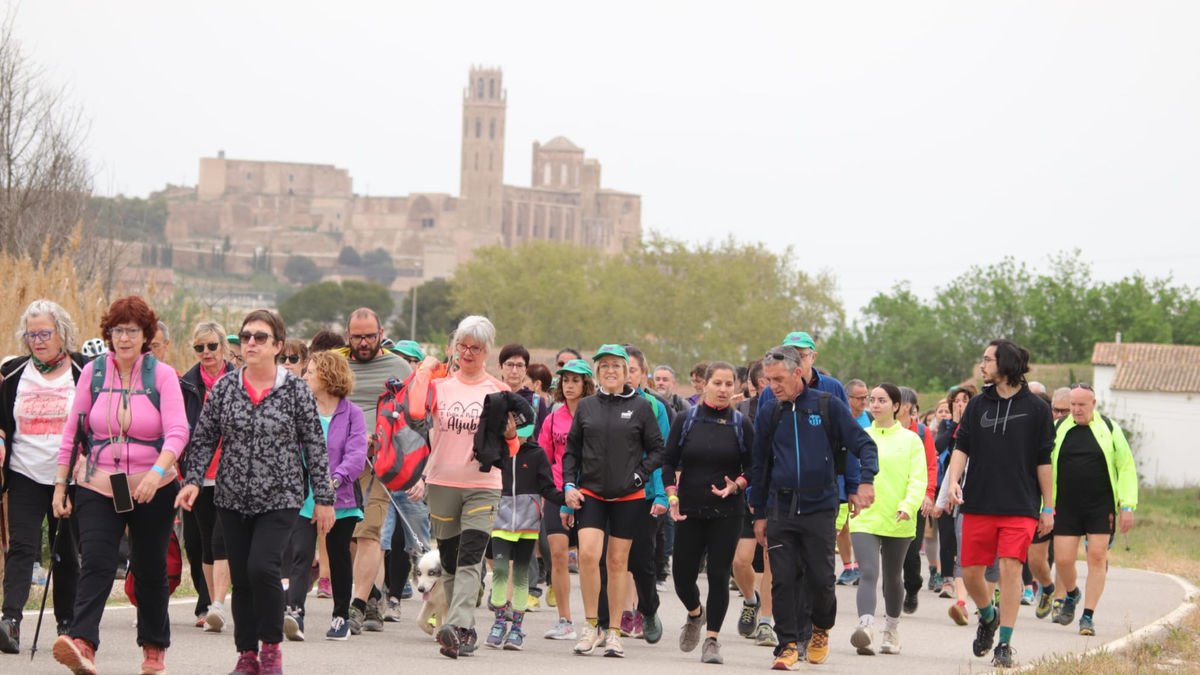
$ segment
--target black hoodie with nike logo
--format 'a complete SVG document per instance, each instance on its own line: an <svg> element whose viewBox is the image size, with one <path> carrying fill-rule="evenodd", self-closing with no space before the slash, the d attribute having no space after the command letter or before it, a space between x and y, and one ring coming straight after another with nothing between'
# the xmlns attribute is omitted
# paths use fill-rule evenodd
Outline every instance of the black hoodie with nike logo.
<svg viewBox="0 0 1200 675"><path fill-rule="evenodd" d="M1005 399L997 394L995 386L988 386L968 403L957 431L954 448L968 455L970 462L969 475L964 483L962 513L1038 517L1041 506L1041 493L1037 476L1038 465L1050 465L1054 441L1053 419L1049 405L1023 385L1011 398Z"/></svg>

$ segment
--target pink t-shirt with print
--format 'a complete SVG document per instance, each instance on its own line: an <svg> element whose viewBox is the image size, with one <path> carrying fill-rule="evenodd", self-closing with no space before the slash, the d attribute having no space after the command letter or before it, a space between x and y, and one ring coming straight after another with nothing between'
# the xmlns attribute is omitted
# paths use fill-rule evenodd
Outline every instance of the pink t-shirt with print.
<svg viewBox="0 0 1200 675"><path fill-rule="evenodd" d="M510 390L503 382L489 375L479 382L465 383L460 378L460 372L448 377L434 382L435 402L433 410L434 424L431 430L431 452L426 473L426 483L450 487L473 489L501 489L502 483L500 471L494 467L488 472L481 472L473 453L474 436L479 425L485 395Z"/></svg>

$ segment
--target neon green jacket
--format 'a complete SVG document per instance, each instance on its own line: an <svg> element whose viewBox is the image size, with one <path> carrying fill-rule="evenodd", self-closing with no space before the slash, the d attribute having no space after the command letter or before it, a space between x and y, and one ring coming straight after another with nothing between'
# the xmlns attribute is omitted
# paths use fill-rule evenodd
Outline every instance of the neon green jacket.
<svg viewBox="0 0 1200 675"><path fill-rule="evenodd" d="M872 505L850 520L850 532L870 533L877 536L907 538L915 537L919 509L925 495L928 479L925 449L922 440L915 433L896 424L883 429L874 422L866 430L878 449L879 470L874 479L875 498ZM897 522L896 515L901 510L911 517Z"/></svg>
<svg viewBox="0 0 1200 675"><path fill-rule="evenodd" d="M1111 432L1099 412L1094 412L1089 427L1104 455L1115 501L1114 514L1122 507L1136 508L1138 500L1138 479L1131 449L1121 427L1114 420ZM1068 416L1057 426L1055 444L1051 459L1054 475L1054 484L1057 492L1058 459L1062 444L1068 431L1076 426L1073 416Z"/></svg>

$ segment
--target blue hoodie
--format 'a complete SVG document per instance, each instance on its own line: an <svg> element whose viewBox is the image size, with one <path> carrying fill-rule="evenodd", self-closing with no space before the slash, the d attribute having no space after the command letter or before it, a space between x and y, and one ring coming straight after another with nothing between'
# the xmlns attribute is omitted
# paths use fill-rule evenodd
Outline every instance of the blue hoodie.
<svg viewBox="0 0 1200 675"><path fill-rule="evenodd" d="M836 509L839 503L839 488L834 461L834 453L823 425L832 424L834 438L840 438L849 451L847 467L854 458L861 474L858 482L870 485L879 469L876 444L856 421L846 404L834 394L829 401L830 419L826 420L818 415L821 391L807 386L794 401L785 402L778 426L773 437L769 433L772 415L780 402L772 396L764 402L760 399L760 409L756 420L753 454L753 470L748 498L756 519L766 518L779 490L793 490L797 491L797 513L801 514ZM772 471L767 476L767 463L773 457Z"/></svg>

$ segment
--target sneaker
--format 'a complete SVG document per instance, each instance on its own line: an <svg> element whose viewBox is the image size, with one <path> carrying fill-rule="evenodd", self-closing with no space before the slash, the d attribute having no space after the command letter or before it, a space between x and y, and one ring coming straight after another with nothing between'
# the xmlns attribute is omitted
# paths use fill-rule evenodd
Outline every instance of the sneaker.
<svg viewBox="0 0 1200 675"><path fill-rule="evenodd" d="M326 599L332 598L332 587L330 578L326 577L320 577L317 582L317 590L316 597Z"/></svg>
<svg viewBox="0 0 1200 675"><path fill-rule="evenodd" d="M196 615L196 619L193 626L197 628L203 628L206 624L206 612L204 613L200 613Z"/></svg>
<svg viewBox="0 0 1200 675"><path fill-rule="evenodd" d="M897 628L885 628L882 633L880 652L882 654L899 654L901 649L901 644Z"/></svg>
<svg viewBox="0 0 1200 675"><path fill-rule="evenodd" d="M206 632L221 633L226 623L223 614L223 605L219 603L213 603L210 606L205 619L206 624L204 630Z"/></svg>
<svg viewBox="0 0 1200 675"><path fill-rule="evenodd" d="M852 567L848 568L844 568L842 573L839 575L836 584L845 586L854 585L858 578L859 572L856 567Z"/></svg>
<svg viewBox="0 0 1200 675"><path fill-rule="evenodd" d="M930 591L937 591L943 586L943 578L940 572L931 568L927 589Z"/></svg>
<svg viewBox="0 0 1200 675"><path fill-rule="evenodd" d="M769 647L773 648L778 646L778 637L770 624L760 622L752 637L756 646Z"/></svg>
<svg viewBox="0 0 1200 675"><path fill-rule="evenodd" d="M1032 587L1025 587L1022 595L1020 604L1023 606L1030 606L1034 604L1035 595Z"/></svg>
<svg viewBox="0 0 1200 675"><path fill-rule="evenodd" d="M369 632L382 632L384 627L383 613L381 609L381 605L383 601L382 598L377 601L368 600L362 624L362 629Z"/></svg>
<svg viewBox="0 0 1200 675"><path fill-rule="evenodd" d="M950 606L948 613L950 617L956 625L963 626L968 625L968 616L965 604L956 602Z"/></svg>
<svg viewBox="0 0 1200 675"><path fill-rule="evenodd" d="M364 620L365 613L352 605L350 606L348 622L351 635L362 635Z"/></svg>
<svg viewBox="0 0 1200 675"><path fill-rule="evenodd" d="M486 646L495 649L500 649L503 645L505 637L508 632L507 622L501 617L497 617L490 629L487 637L485 641Z"/></svg>
<svg viewBox="0 0 1200 675"><path fill-rule="evenodd" d="M57 638L53 644L52 651L55 660L67 667L75 675L98 675L94 662L95 656L95 649L86 641L79 638L73 638L64 635Z"/></svg>
<svg viewBox="0 0 1200 675"><path fill-rule="evenodd" d="M621 636L619 631L610 629L607 633L604 642L604 657L623 658L624 652L621 640Z"/></svg>
<svg viewBox="0 0 1200 675"><path fill-rule="evenodd" d="M459 656L473 656L477 648L477 635L474 628L457 628L459 647Z"/></svg>
<svg viewBox="0 0 1200 675"><path fill-rule="evenodd" d="M347 641L350 634L350 629L348 621L344 618L335 616L331 621L330 626L325 635L326 640Z"/></svg>
<svg viewBox="0 0 1200 675"><path fill-rule="evenodd" d="M520 627L515 627L508 631L503 644L503 650L508 650L519 651L523 649L523 642L525 635L523 631Z"/></svg>
<svg viewBox="0 0 1200 675"><path fill-rule="evenodd" d="M945 581L942 586L939 595L940 598L948 599L953 598L955 594L954 586L953 582Z"/></svg>
<svg viewBox="0 0 1200 675"><path fill-rule="evenodd" d="M282 653L280 647L280 643L270 643L262 642L259 654L259 671L260 675L282 675Z"/></svg>
<svg viewBox="0 0 1200 675"><path fill-rule="evenodd" d="M828 630L814 626L812 634L806 649L807 655L807 661L812 664L819 664L824 663L827 659L830 651Z"/></svg>
<svg viewBox="0 0 1200 675"><path fill-rule="evenodd" d="M865 623L860 623L852 634L850 640L851 644L855 647L859 655L874 655L875 651L873 645L873 631L870 625Z"/></svg>
<svg viewBox="0 0 1200 675"><path fill-rule="evenodd" d="M66 619L56 621L56 635L60 636L68 634L71 626L72 620ZM136 628L136 619L134 625Z"/></svg>
<svg viewBox="0 0 1200 675"><path fill-rule="evenodd" d="M401 609L400 600L394 597L389 596L386 601L386 607L383 613L383 621L397 623L401 621Z"/></svg>
<svg viewBox="0 0 1200 675"><path fill-rule="evenodd" d="M743 607L740 613L737 625L738 634L743 637L750 637L754 632L757 622L760 605L757 594L755 594L756 602L752 604L743 603Z"/></svg>
<svg viewBox="0 0 1200 675"><path fill-rule="evenodd" d="M657 613L648 617L639 613L637 623L637 627L642 636L648 644L655 644L661 640L663 632L663 625Z"/></svg>
<svg viewBox="0 0 1200 675"><path fill-rule="evenodd" d="M552 586L548 591L546 597L546 602L547 606L552 607L557 607L556 595Z"/></svg>
<svg viewBox="0 0 1200 675"><path fill-rule="evenodd" d="M1014 666L1014 651L1009 643L1003 642L996 646L993 655L992 665L999 668L1009 668Z"/></svg>
<svg viewBox="0 0 1200 675"><path fill-rule="evenodd" d="M559 618L558 622L544 634L544 639L559 640L574 640L578 637L576 631L571 621L564 618Z"/></svg>
<svg viewBox="0 0 1200 675"><path fill-rule="evenodd" d="M596 648L604 644L605 638L603 634L599 631L597 627L589 623L585 623L579 635L579 637L573 649L574 653L581 655L589 655L593 653Z"/></svg>
<svg viewBox="0 0 1200 675"><path fill-rule="evenodd" d="M1000 625L999 610L994 607L994 619L990 622L985 622L981 615L978 624L976 637L973 642L973 652L976 657L983 657L993 646L995 634Z"/></svg>
<svg viewBox="0 0 1200 675"><path fill-rule="evenodd" d="M919 603L918 590L910 591L906 590L903 602L903 612L906 614L913 614L918 608Z"/></svg>
<svg viewBox="0 0 1200 675"><path fill-rule="evenodd" d="M787 643L779 653L774 660L771 667L774 670L797 671L800 667L800 656L795 643Z"/></svg>
<svg viewBox="0 0 1200 675"><path fill-rule="evenodd" d="M239 657L234 670L228 675L259 675L260 671L260 666L257 651L249 651L239 652Z"/></svg>
<svg viewBox="0 0 1200 675"><path fill-rule="evenodd" d="M993 593L993 603L995 607L999 608L1001 600L1001 592L999 586L997 585Z"/></svg>
<svg viewBox="0 0 1200 675"><path fill-rule="evenodd" d="M436 635L436 639L440 647L439 651L442 655L452 659L458 658L461 645L459 638L459 632L457 628L450 624L444 624ZM351 608L351 622L353 622L353 615L355 610Z"/></svg>
<svg viewBox="0 0 1200 675"><path fill-rule="evenodd" d="M568 556L568 570L570 574L578 574L579 569L578 566L578 557L576 551L569 551Z"/></svg>
<svg viewBox="0 0 1200 675"><path fill-rule="evenodd" d="M292 641L303 642L305 639L303 631L303 616L297 609L289 609L285 611L283 626L284 634L287 640Z"/></svg>
<svg viewBox="0 0 1200 675"><path fill-rule="evenodd" d="M8 618L0 621L0 653L17 654L20 652L19 641L19 624L16 619Z"/></svg>
<svg viewBox="0 0 1200 675"><path fill-rule="evenodd" d="M701 662L709 664L723 664L723 659L720 653L720 645L714 637L709 637L705 639L702 650Z"/></svg>
<svg viewBox="0 0 1200 675"><path fill-rule="evenodd" d="M405 585L401 592L400 599L408 599L412 598L413 594L413 588L410 581L406 581Z"/></svg>
<svg viewBox="0 0 1200 675"><path fill-rule="evenodd" d="M143 652L144 658L141 668L141 675L165 675L166 671L165 662L165 649L157 646L143 645Z"/></svg>
<svg viewBox="0 0 1200 675"><path fill-rule="evenodd" d="M702 606L700 614L695 616L687 615L679 637L679 648L684 652L691 652L700 644L703 627L706 623L704 610Z"/></svg>
<svg viewBox="0 0 1200 675"><path fill-rule="evenodd" d="M538 611L541 607L541 600L539 596L529 595L528 597L526 610L524 611L530 612L534 612Z"/></svg>
<svg viewBox="0 0 1200 675"><path fill-rule="evenodd" d="M622 611L619 627L622 636L627 637L631 637L635 629L634 612L630 611Z"/></svg>
<svg viewBox="0 0 1200 675"><path fill-rule="evenodd" d="M1053 592L1048 592L1042 587L1038 592L1035 613L1036 618L1043 619L1050 615L1055 603Z"/></svg>
<svg viewBox="0 0 1200 675"><path fill-rule="evenodd" d="M1094 636L1095 632L1094 621L1093 617L1086 615L1080 617L1079 626L1079 634L1085 636Z"/></svg>
<svg viewBox="0 0 1200 675"><path fill-rule="evenodd" d="M660 593L666 593L668 590L667 585L665 580L656 580L656 591Z"/></svg>
<svg viewBox="0 0 1200 675"><path fill-rule="evenodd" d="M1054 622L1065 626L1073 623L1077 604L1081 596L1079 589L1077 589L1073 592L1068 594L1063 598L1059 609L1052 618Z"/></svg>

